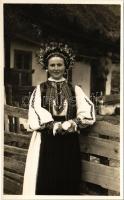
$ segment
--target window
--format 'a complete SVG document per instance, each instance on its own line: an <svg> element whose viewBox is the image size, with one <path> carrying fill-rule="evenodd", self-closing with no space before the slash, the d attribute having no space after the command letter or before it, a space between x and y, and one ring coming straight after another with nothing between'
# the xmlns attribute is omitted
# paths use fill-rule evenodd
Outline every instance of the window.
<svg viewBox="0 0 124 200"><path fill-rule="evenodd" d="M27 85L27 86L32 84L32 71L31 73L32 67L32 52L30 51L14 50L14 70L18 75L18 85L22 86L23 85Z"/></svg>

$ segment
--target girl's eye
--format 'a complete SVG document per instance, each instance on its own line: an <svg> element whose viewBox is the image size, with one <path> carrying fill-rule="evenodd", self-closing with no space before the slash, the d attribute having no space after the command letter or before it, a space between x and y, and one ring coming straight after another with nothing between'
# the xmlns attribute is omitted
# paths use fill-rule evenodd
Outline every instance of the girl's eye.
<svg viewBox="0 0 124 200"><path fill-rule="evenodd" d="M57 67L61 67L62 65L63 64L59 63L58 62ZM55 64L50 64L51 67L55 67Z"/></svg>
<svg viewBox="0 0 124 200"><path fill-rule="evenodd" d="M56 65L52 64L49 66L53 67Z"/></svg>
<svg viewBox="0 0 124 200"><path fill-rule="evenodd" d="M63 66L61 65L63 64L58 64L59 67Z"/></svg>

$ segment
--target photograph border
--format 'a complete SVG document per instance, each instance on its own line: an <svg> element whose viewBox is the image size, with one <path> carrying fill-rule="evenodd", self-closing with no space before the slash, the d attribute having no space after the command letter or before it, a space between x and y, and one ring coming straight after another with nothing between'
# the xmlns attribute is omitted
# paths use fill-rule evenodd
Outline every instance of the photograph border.
<svg viewBox="0 0 124 200"><path fill-rule="evenodd" d="M42 0L35 0L37 1L31 0L27 0L27 2L24 1L26 0L2 0L0 4L0 13L1 17L0 24L0 30L1 34L0 41L1 48L0 49L0 55L2 55L0 61L0 71L1 89L0 96L1 102L2 102L0 107L1 111L1 113L0 120L1 118L0 132L2 133L0 136L0 162L1 168L0 172L1 182L0 193L1 199L6 200L10 200L19 199L27 200L50 199L98 199L123 199L123 174L123 164L124 160L122 155L124 155L123 152L123 124L123 94L124 96L123 89L123 55L123 36L124 38L123 31L123 0L93 0L95 1L89 0L76 0L70 0L72 1L66 0L61 0L61 2L56 1L54 0L50 1ZM27 4L32 4L30 3L39 4L46 4L53 3L66 4L114 4L119 4L121 7L121 21L120 19L121 24L121 28L120 33L121 37L120 42L120 47L121 51L120 56L120 103L121 110L120 115L120 157L121 157L120 162L120 196L87 196L89 195L83 196L42 196L36 195L31 196L25 195L26 196L20 195L4 195L2 191L3 191L3 177L4 155L3 151L4 141L4 125L3 127L4 121L4 70L2 66L4 66L4 27L3 6L5 3L20 4L24 3Z"/></svg>

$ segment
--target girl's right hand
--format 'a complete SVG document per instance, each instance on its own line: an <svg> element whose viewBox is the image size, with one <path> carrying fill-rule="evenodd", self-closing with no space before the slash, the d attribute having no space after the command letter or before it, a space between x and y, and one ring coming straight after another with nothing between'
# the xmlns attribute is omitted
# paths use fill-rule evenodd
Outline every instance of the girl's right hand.
<svg viewBox="0 0 124 200"><path fill-rule="evenodd" d="M59 131L60 133L62 129L62 125L61 122L55 122L53 128L53 133L54 137Z"/></svg>

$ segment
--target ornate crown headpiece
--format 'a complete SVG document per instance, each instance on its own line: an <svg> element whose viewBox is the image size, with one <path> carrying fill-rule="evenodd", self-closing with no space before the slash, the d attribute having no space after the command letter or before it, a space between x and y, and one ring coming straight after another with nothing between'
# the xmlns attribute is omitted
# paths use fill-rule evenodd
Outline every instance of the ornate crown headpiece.
<svg viewBox="0 0 124 200"><path fill-rule="evenodd" d="M63 58L65 62L66 67L69 68L69 66L74 64L75 57L71 48L69 48L67 44L52 42L48 43L43 44L42 42L38 55L37 53L38 62L42 65L43 65L46 70L49 58L53 57L54 56L59 56Z"/></svg>

